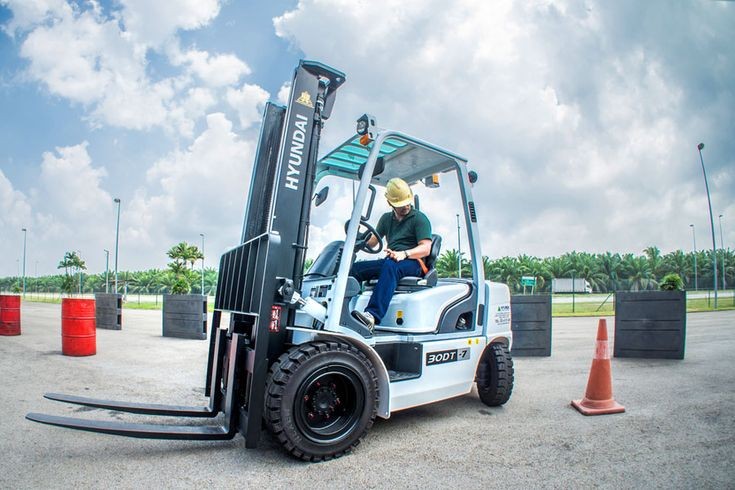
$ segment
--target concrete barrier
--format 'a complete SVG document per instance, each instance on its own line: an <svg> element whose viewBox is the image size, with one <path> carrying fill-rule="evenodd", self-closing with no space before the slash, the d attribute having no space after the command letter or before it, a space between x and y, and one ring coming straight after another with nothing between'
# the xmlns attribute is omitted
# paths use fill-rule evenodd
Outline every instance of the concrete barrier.
<svg viewBox="0 0 735 490"><path fill-rule="evenodd" d="M513 333L513 343L511 353L515 356L551 356L552 323L551 304L551 295L513 295L511 299L511 329Z"/></svg>
<svg viewBox="0 0 735 490"><path fill-rule="evenodd" d="M645 291L641 292L618 292L615 296L615 324L614 357L679 359L683 359L685 352L686 324L686 293L682 291Z"/></svg>
<svg viewBox="0 0 735 490"><path fill-rule="evenodd" d="M200 295L163 295L163 324L162 335L165 337L170 337L194 339L198 339L202 340L207 338L206 326L207 322L207 297Z"/></svg>
<svg viewBox="0 0 735 490"><path fill-rule="evenodd" d="M95 293L96 309L96 324L98 329L122 330L122 295L113 293Z"/></svg>

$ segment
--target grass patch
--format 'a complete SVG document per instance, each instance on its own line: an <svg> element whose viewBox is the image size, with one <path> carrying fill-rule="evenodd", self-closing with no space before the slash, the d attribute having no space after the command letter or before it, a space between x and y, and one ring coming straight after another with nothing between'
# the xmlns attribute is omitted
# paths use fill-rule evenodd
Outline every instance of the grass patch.
<svg viewBox="0 0 735 490"><path fill-rule="evenodd" d="M603 305L604 297L598 302L576 302L572 312L572 303L552 303L552 317L581 317L614 316L614 300L611 296ZM687 313L714 311L714 298L696 298L687 300ZM162 300L157 302L143 301L139 302L133 298L123 304L123 309L144 310L162 310ZM735 310L735 296L719 298L717 311ZM26 297L24 301L41 303L60 304L62 299L58 297ZM206 306L209 313L214 311L214 302L211 297Z"/></svg>
<svg viewBox="0 0 735 490"><path fill-rule="evenodd" d="M687 312L697 312L714 311L714 299L700 298L695 299L687 299ZM735 310L735 297L718 298L718 307L716 311Z"/></svg>
<svg viewBox="0 0 735 490"><path fill-rule="evenodd" d="M577 303L574 306L570 303L562 303L552 304L552 317L568 317L577 316L581 317L598 316L610 316L614 315L614 303L609 301L604 304L583 302Z"/></svg>

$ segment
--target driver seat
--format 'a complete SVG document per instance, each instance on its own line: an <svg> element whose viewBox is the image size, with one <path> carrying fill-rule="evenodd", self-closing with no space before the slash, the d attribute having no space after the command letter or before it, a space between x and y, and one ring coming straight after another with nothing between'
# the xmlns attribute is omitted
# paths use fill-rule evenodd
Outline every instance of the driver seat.
<svg viewBox="0 0 735 490"><path fill-rule="evenodd" d="M436 286L438 279L438 275L434 265L440 253L442 240L441 236L436 234L432 234L430 254L423 259L424 263L428 270L426 274L422 277L412 276L407 276L400 279L395 291L409 291Z"/></svg>

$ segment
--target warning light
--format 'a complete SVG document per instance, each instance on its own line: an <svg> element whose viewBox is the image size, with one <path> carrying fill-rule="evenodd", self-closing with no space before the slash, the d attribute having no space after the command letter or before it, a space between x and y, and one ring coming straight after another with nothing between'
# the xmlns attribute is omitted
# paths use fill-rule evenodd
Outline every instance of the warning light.
<svg viewBox="0 0 735 490"><path fill-rule="evenodd" d="M432 174L432 175L424 178L423 181L424 185L428 188L437 188L440 186L439 179L439 174Z"/></svg>

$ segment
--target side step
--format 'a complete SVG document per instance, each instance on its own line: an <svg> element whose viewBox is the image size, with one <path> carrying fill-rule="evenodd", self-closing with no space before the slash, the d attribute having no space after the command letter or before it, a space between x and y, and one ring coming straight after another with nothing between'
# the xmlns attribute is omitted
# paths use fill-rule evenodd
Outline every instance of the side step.
<svg viewBox="0 0 735 490"><path fill-rule="evenodd" d="M35 413L27 413L26 418L32 421L57 426L93 432L139 438L181 440L226 440L234 438L237 432L234 428L229 431L223 426L172 426L153 424L136 424L108 421L99 421Z"/></svg>
<svg viewBox="0 0 735 490"><path fill-rule="evenodd" d="M45 393L44 397L51 400L97 408L140 414L170 416L192 417L213 418L219 413L211 407L187 406L183 406L159 404L145 404L89 398L80 396L52 393Z"/></svg>

